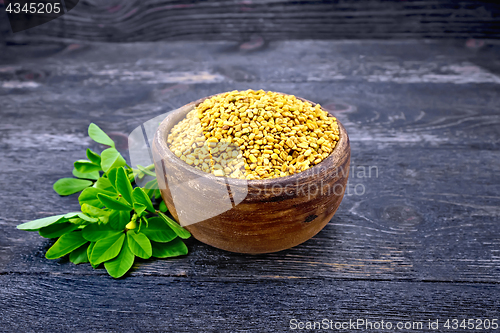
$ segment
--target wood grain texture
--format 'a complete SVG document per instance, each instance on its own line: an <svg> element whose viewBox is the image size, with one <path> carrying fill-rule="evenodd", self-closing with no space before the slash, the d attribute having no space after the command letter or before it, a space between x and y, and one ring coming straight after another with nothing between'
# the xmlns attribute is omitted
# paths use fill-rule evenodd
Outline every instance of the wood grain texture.
<svg viewBox="0 0 500 333"><path fill-rule="evenodd" d="M433 332L425 327L429 320L439 320L442 329L446 319L461 318L498 318L500 305L498 297L499 286L475 284L448 284L364 281L348 281L324 279L258 281L254 282L223 279L224 284L217 281L195 278L173 278L152 276L134 277L116 281L110 278L69 276L14 276L2 275L0 279L0 307L6 310L0 318L1 329L10 332L28 331L125 332L149 332L153 331L170 332L235 332L240 331L263 332L290 332L290 320L309 321L321 321L325 319L336 321L345 321L363 319L374 322L383 320L394 324L398 322L424 322L424 328L418 332ZM471 332L458 328L455 332Z"/></svg>
<svg viewBox="0 0 500 333"><path fill-rule="evenodd" d="M224 177L216 177L193 168L178 158L170 151L166 140L173 127L191 111L210 96L192 102L170 113L161 123L153 141L152 154L162 197L175 219L188 229L195 238L214 247L233 252L254 254L276 252L291 248L304 242L316 235L330 220L338 209L344 195L349 173L350 152L349 139L345 128L338 121L340 138L332 153L320 163L302 172L286 177L262 180L243 180ZM242 152L238 145L229 148L237 152ZM307 101L314 106L315 102Z"/></svg>
<svg viewBox="0 0 500 333"><path fill-rule="evenodd" d="M151 0L146 1L132 0L122 1L108 0L104 1L82 0L75 8L61 18L25 32L7 36L11 42L68 40L77 41L108 41L119 42L199 39L222 39L243 41L243 49L251 49L269 40L292 39L371 38L499 38L500 26L497 17L500 11L500 6L494 2L484 1L355 1L292 1L286 0L234 1L225 0L209 1Z"/></svg>
<svg viewBox="0 0 500 333"><path fill-rule="evenodd" d="M480 48L470 48L462 41L365 41L361 42L285 41L273 42L253 53L242 52L236 42L188 42L65 46L60 44L10 46L0 51L0 150L0 183L0 249L1 327L6 331L52 331L58 324L66 330L93 331L102 326L110 331L161 330L278 331L294 316L309 320L338 313L340 319L363 315L380 319L498 316L500 272L500 171L499 46L491 41ZM252 88L286 92L312 100L331 110L348 130L351 147L351 174L343 201L329 224L312 239L294 248L273 254L243 255L212 248L192 239L188 240L189 255L171 260L138 260L126 279L115 281L102 269L94 270L88 265L73 265L65 259L50 261L43 257L52 241L16 229L15 225L34 219L79 209L76 196L61 198L52 189L52 184L60 177L71 177L72 162L85 156L85 148L104 149L86 138L87 125L94 121L117 140L119 149L126 154L126 136L141 123L204 96L230 90ZM139 317L150 319L136 324Z"/></svg>

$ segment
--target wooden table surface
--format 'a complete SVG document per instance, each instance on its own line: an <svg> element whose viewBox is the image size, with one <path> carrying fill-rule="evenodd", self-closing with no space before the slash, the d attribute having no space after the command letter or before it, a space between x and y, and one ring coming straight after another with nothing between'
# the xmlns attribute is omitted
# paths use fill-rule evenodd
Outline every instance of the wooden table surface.
<svg viewBox="0 0 500 333"><path fill-rule="evenodd" d="M474 43L463 40L407 41L277 41L242 45L235 42L167 42L124 44L49 44L0 46L0 184L0 332L130 332L134 331L203 332L269 332L292 331L289 321L345 321L360 319L389 322L424 322L424 329L399 331L426 331L428 320L439 320L441 333L446 319L500 319L500 79L499 42ZM280 91L313 100L334 111L349 133L352 151L350 183L342 204L328 225L312 239L292 249L268 255L241 255L212 248L192 239L188 240L189 255L169 260L138 260L126 278L114 280L103 269L93 270L88 264L75 266L66 259L48 260L43 256L53 241L15 228L19 223L79 209L77 196L59 197L51 188L58 178L71 176L72 162L84 157L84 148L103 149L85 137L89 122L95 122L119 141L118 148L126 154L126 136L136 127L155 116L216 92L247 88ZM455 332L478 331L459 328Z"/></svg>

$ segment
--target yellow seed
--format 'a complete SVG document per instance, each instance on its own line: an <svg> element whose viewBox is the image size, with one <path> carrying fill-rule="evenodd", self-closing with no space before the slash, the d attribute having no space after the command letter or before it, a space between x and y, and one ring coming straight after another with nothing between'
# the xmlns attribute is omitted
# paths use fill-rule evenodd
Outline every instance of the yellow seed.
<svg viewBox="0 0 500 333"><path fill-rule="evenodd" d="M292 96L271 92L246 90L248 91L234 91L217 95L205 100L192 111L187 113L186 117L173 127L166 140L169 147L176 156L187 163L205 172L210 172L210 165L214 166L212 171L222 172L226 175L236 178L257 179L280 177L303 171L312 166L319 163L331 153L339 140L339 130L337 120L326 112L318 105L313 106ZM228 143L232 143L236 146L231 148Z"/></svg>
<svg viewBox="0 0 500 333"><path fill-rule="evenodd" d="M302 142L296 145L301 148L307 149L309 146L307 142Z"/></svg>
<svg viewBox="0 0 500 333"><path fill-rule="evenodd" d="M218 177L220 177L224 176L224 171L219 169L218 170L214 170L213 174Z"/></svg>

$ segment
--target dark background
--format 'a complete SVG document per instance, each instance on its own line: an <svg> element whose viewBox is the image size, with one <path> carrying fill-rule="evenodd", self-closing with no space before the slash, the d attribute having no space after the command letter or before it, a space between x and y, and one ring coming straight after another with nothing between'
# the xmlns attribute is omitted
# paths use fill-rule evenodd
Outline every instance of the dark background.
<svg viewBox="0 0 500 333"><path fill-rule="evenodd" d="M3 38L12 43L22 43L30 41L86 41L115 42L177 40L246 40L257 34L265 40L300 39L319 39L454 38L498 38L500 31L500 6L497 1L312 1L254 0L181 1L168 0L81 0L77 6L63 17L34 29L13 35L8 33L9 29L2 18Z"/></svg>

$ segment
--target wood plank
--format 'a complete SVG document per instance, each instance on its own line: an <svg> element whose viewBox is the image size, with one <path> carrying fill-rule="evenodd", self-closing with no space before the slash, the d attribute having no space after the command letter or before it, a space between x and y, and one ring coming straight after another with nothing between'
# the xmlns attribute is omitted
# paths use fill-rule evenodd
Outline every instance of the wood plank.
<svg viewBox="0 0 500 333"><path fill-rule="evenodd" d="M409 323L418 332L429 332L428 322L438 320L440 332L445 331L444 324L447 319L487 319L500 318L500 289L498 285L468 284L350 281L323 279L301 279L258 281L221 278L215 281L197 278L175 278L148 276L113 280L109 277L75 276L49 274L36 276L0 275L0 307L4 310L0 320L3 330L48 332L57 331L95 331L118 332L149 331L188 332L194 331L215 332L257 331L278 332L291 330L291 320L320 322L324 319L341 322L363 320L373 322L390 322L396 328L397 322ZM413 322L422 324L423 329L413 326ZM363 324L358 330L370 331ZM471 332L458 327L457 332Z"/></svg>
<svg viewBox="0 0 500 333"><path fill-rule="evenodd" d="M458 3L451 1L385 1L381 2L367 1L348 2L318 1L296 2L284 0L244 1L180 1L164 0L134 1L130 0L119 4L108 1L82 1L72 10L57 20L27 31L8 36L8 40L19 42L23 41L50 40L111 41L115 42L200 39L222 39L243 40L248 38L253 34L257 34L268 40L291 39L372 38L409 38L424 37L497 38L500 30L496 17L500 10L498 4L486 1L462 1Z"/></svg>
<svg viewBox="0 0 500 333"><path fill-rule="evenodd" d="M351 174L349 190L336 215L325 229L310 241L296 248L275 254L256 256L237 255L210 248L194 240L189 241L190 255L180 259L141 261L132 272L133 276L186 276L270 279L314 276L325 278L497 283L500 277L499 228L498 222L500 193L498 89L498 45L492 43L479 50L472 50L457 42L272 42L254 53L241 52L235 42L144 43L138 44L80 46L73 50L56 45L35 47L10 47L7 53L0 52L0 93L2 100L0 179L4 189L0 192L0 274L22 274L36 273L101 276L107 274L102 269L94 271L88 266L75 266L65 260L51 262L43 257L51 242L33 234L14 229L15 225L33 219L79 209L76 197L59 198L50 187L58 178L70 176L73 161L83 157L87 144L96 150L102 149L85 138L88 123L95 122L121 139L120 150L127 151L123 139L137 126L157 115L201 97L233 89L261 88L296 94L334 109L350 135L354 170ZM378 176L364 177L356 173L371 166L377 167ZM361 196L355 192L365 188Z"/></svg>
<svg viewBox="0 0 500 333"><path fill-rule="evenodd" d="M476 160L475 165L463 163L466 153L455 156L446 149L393 148L384 154L371 154L372 148L358 148L353 163L358 166L378 166L379 177L366 178L351 177L348 193L337 213L327 227L311 240L295 248L274 254L253 256L233 254L208 247L195 241L189 241L190 254L182 259L141 261L134 271L133 275L182 275L243 277L249 275L259 278L266 278L278 275L284 278L292 276L305 277L310 276L367 279L406 279L422 281L475 281L494 282L499 280L499 243L498 210L500 198L496 195L477 195L479 191L490 188L493 194L498 193L498 183L498 173L480 166L490 164L493 159ZM47 180L46 184L38 184L33 180L25 180L24 185L35 192L31 194L23 188L19 189L31 204L22 211L15 210L17 197L12 198L2 195L2 202L13 208L3 212L4 231L1 243L4 252L2 272L70 272L76 274L106 274L102 269L93 272L90 266L75 266L65 260L51 261L42 258L51 242L43 239L35 233L27 233L13 229L14 225L29 219L78 209L76 197L60 199L49 187L62 173L39 174L34 168L26 171L33 177ZM479 166L476 171L457 182L455 178L465 170ZM406 163L415 154L422 156L410 168ZM2 180L4 184L9 184L10 173ZM457 188L468 188L469 193L460 193ZM439 173L443 166L451 170L445 173ZM477 180L473 186L468 186L471 180ZM490 178L482 174L491 172ZM38 193L46 193L42 198Z"/></svg>

